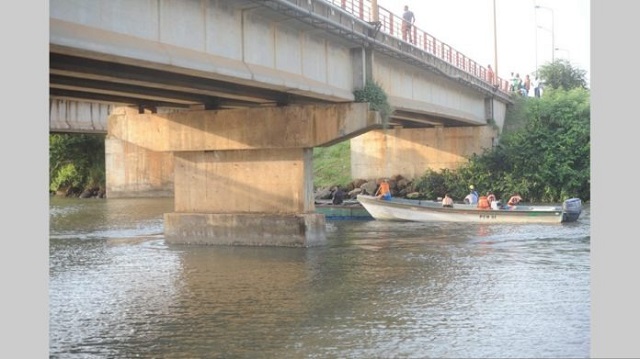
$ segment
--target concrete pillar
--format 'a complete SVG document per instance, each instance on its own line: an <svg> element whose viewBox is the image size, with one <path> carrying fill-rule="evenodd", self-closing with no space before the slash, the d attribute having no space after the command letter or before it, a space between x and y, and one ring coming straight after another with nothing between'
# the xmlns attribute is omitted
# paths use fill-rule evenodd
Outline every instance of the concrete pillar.
<svg viewBox="0 0 640 359"><path fill-rule="evenodd" d="M313 197L313 176L312 147L328 145L345 140L372 129L381 127L380 115L370 111L366 103L296 106L210 111L192 111L161 114L139 114L127 111L109 116L109 138L133 144L148 151L173 153L174 171L174 212L165 214L165 238L168 243L187 244L282 246L308 247L325 243L326 239L324 215L316 214Z"/></svg>
<svg viewBox="0 0 640 359"><path fill-rule="evenodd" d="M171 243L192 243L238 245L311 246L322 244L325 239L325 220L323 215L315 214L312 171L312 149L295 148L290 149L240 150L193 152L180 152L175 154L175 213L165 214L165 239Z"/></svg>
<svg viewBox="0 0 640 359"><path fill-rule="evenodd" d="M172 197L174 193L174 160L173 153L154 150L124 139L120 136L115 135L108 130L109 122L115 118L138 115L139 109L131 107L120 106L112 108L106 124L107 130L107 136L105 140L105 155L106 193L108 198L168 197Z"/></svg>
<svg viewBox="0 0 640 359"><path fill-rule="evenodd" d="M108 198L164 197L173 197L174 183L173 177L174 165L173 153L153 151L119 139L106 137L105 142L106 193Z"/></svg>
<svg viewBox="0 0 640 359"><path fill-rule="evenodd" d="M486 148L491 148L497 135L497 130L490 126L448 127L439 126L432 128L415 129L395 128L371 131L351 139L351 173L353 178L374 178L387 177L399 174L407 178L414 179L422 176L427 169L438 171L442 169L456 169L462 164L467 163L470 156L474 153L480 154Z"/></svg>

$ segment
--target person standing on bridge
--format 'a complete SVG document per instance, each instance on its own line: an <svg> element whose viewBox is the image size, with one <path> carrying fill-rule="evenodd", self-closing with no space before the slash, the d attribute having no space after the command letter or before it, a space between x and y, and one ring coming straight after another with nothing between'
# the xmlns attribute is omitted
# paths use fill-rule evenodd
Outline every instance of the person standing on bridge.
<svg viewBox="0 0 640 359"><path fill-rule="evenodd" d="M523 94L525 97L529 95L531 87L531 80L529 75L527 74L525 77L523 84L523 88L524 88Z"/></svg>
<svg viewBox="0 0 640 359"><path fill-rule="evenodd" d="M540 96L540 81L537 75L536 75L532 83L532 84L534 91L534 97L539 98Z"/></svg>
<svg viewBox="0 0 640 359"><path fill-rule="evenodd" d="M407 38L410 43L413 43L411 35L412 24L413 25L415 21L414 12L410 11L408 5L404 5L404 12L402 16L403 20L402 25L402 32L403 40L407 42Z"/></svg>
<svg viewBox="0 0 640 359"><path fill-rule="evenodd" d="M495 74L490 64L487 66L487 70L486 72L487 76L487 80L489 83L489 84L493 86L495 83Z"/></svg>

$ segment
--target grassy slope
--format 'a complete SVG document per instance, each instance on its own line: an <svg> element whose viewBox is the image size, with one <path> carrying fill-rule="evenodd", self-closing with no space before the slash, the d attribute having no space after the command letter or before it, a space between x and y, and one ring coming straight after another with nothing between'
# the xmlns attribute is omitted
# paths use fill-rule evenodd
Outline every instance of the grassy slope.
<svg viewBox="0 0 640 359"><path fill-rule="evenodd" d="M344 186L352 181L351 174L350 149L350 141L347 140L329 147L314 147L313 158L314 188L320 188L335 185L339 185Z"/></svg>

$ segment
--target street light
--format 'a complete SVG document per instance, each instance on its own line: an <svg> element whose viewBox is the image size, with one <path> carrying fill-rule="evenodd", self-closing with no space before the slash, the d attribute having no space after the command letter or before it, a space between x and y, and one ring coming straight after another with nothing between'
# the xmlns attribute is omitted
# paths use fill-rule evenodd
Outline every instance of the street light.
<svg viewBox="0 0 640 359"><path fill-rule="evenodd" d="M536 5L535 8L538 9L545 9L551 12L551 26L552 46L552 55L551 53L552 59L552 63L554 62L555 58L554 54L555 52L555 43L554 22L554 12L552 8L544 7L545 6ZM539 26L538 26L538 27L542 28Z"/></svg>
<svg viewBox="0 0 640 359"><path fill-rule="evenodd" d="M493 16L494 48L494 71L496 79L497 79L498 73L498 62L497 43L497 30L496 21L497 23L496 16L496 0L493 0Z"/></svg>

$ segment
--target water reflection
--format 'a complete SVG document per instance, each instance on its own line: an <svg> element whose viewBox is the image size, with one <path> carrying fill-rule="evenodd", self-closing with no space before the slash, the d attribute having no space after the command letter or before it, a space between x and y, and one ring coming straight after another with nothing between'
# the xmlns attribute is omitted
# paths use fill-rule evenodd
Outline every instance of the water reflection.
<svg viewBox="0 0 640 359"><path fill-rule="evenodd" d="M310 248L226 247L166 245L158 231L163 212L172 210L170 201L107 201L52 203L50 250L50 350L53 356L73 357L369 357L588 357L590 341L589 222L582 219L574 226L425 224L370 221L338 221L327 223L328 246Z"/></svg>

